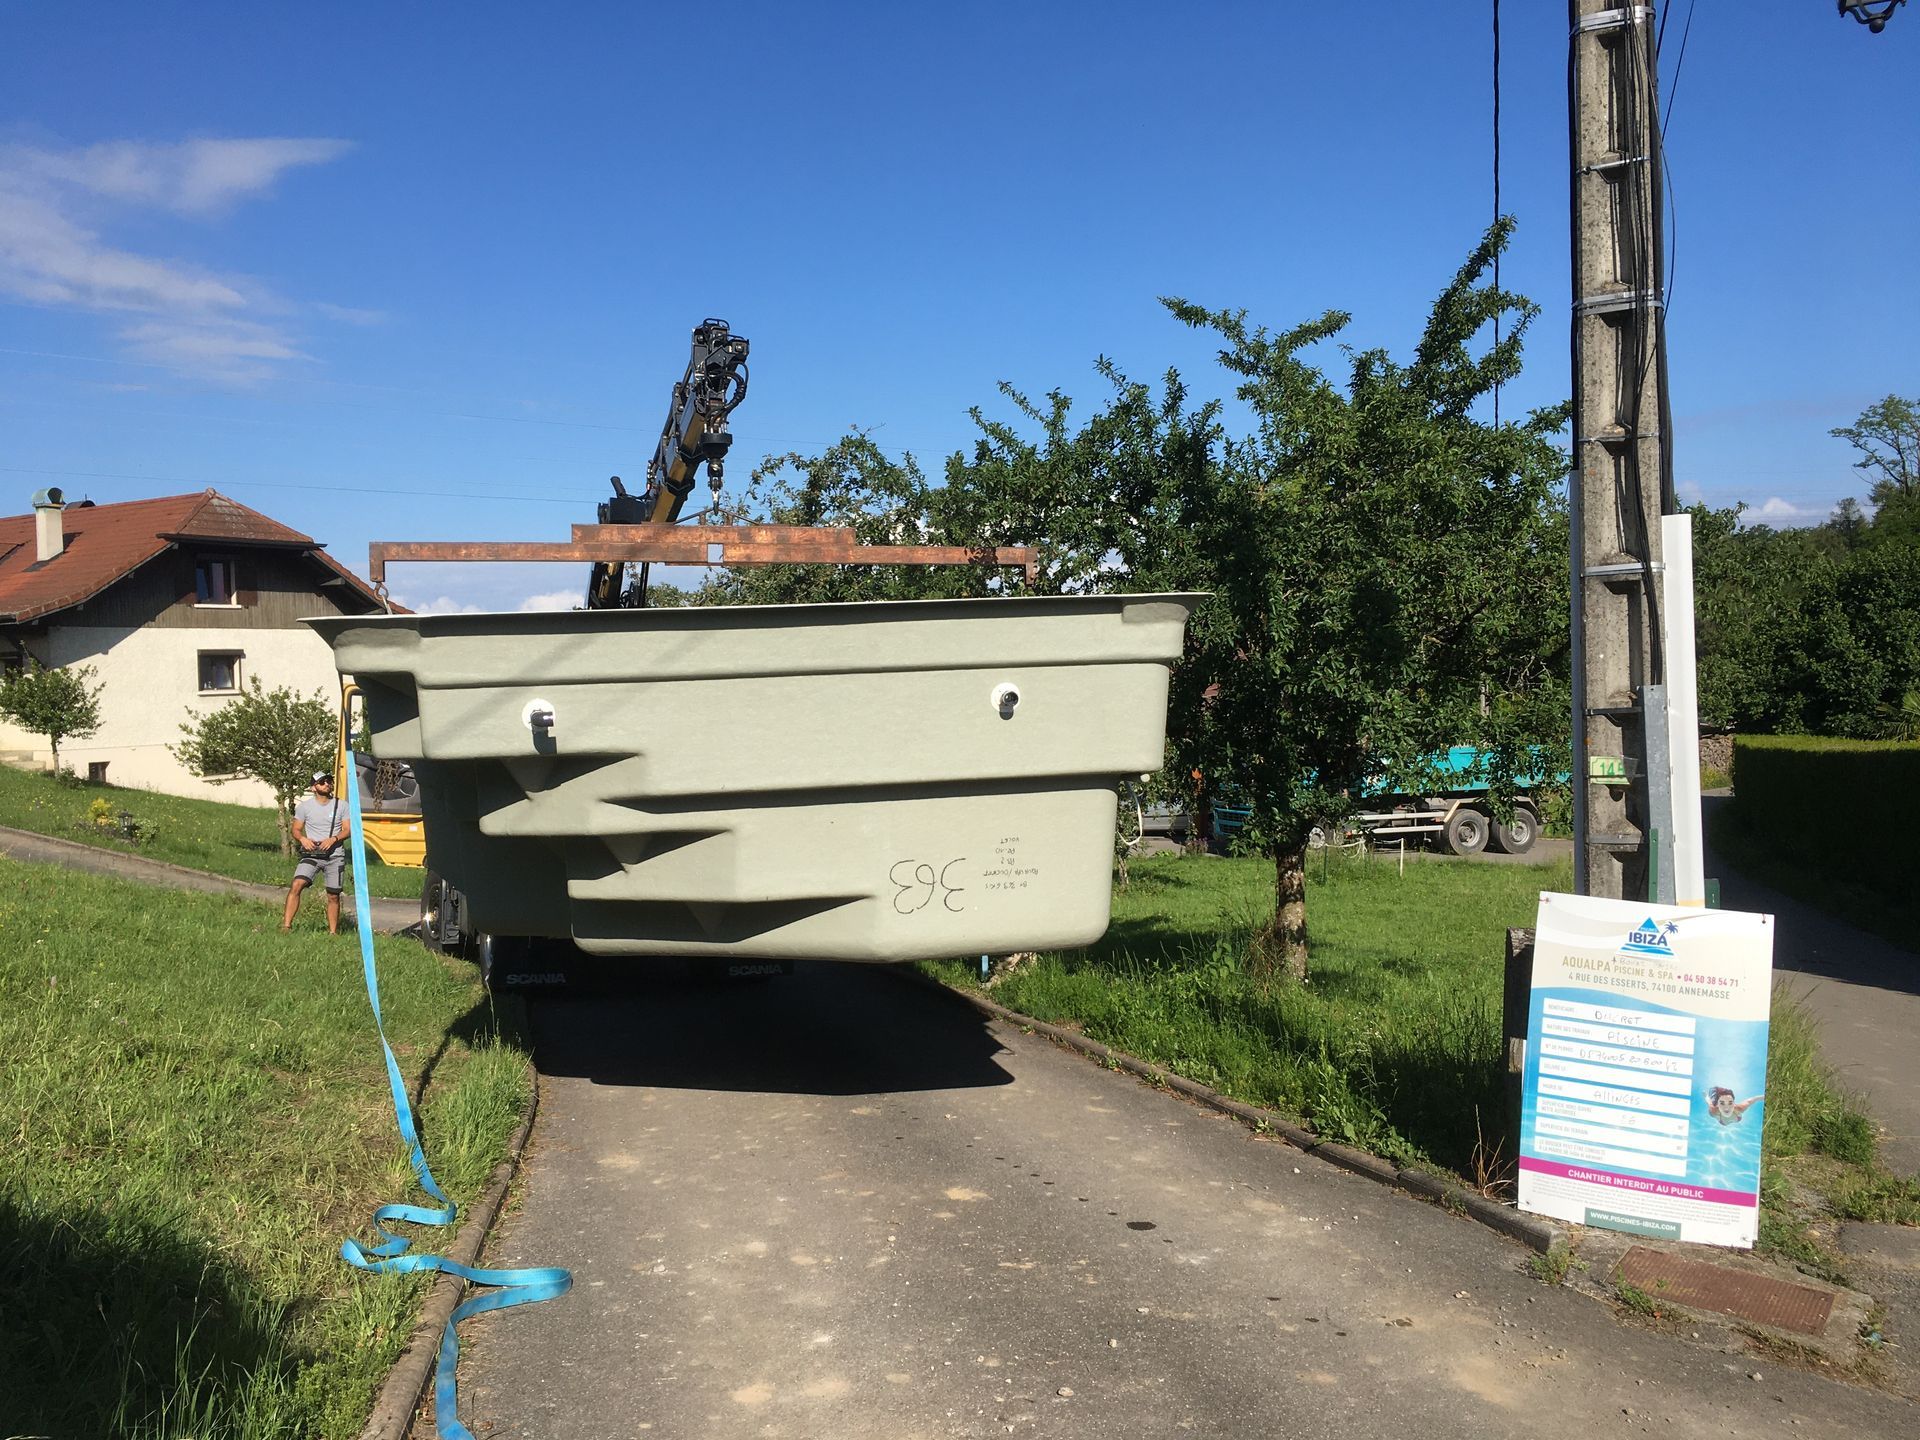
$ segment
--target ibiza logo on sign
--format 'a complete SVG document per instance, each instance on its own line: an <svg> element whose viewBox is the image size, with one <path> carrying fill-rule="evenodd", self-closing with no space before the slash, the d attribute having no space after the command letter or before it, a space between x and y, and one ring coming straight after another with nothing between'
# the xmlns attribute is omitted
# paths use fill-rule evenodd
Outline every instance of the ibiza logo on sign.
<svg viewBox="0 0 1920 1440"><path fill-rule="evenodd" d="M1625 943L1620 947L1622 953L1644 954L1672 958L1673 952L1668 938L1678 930L1677 922L1670 921L1663 924L1650 916L1629 932Z"/></svg>

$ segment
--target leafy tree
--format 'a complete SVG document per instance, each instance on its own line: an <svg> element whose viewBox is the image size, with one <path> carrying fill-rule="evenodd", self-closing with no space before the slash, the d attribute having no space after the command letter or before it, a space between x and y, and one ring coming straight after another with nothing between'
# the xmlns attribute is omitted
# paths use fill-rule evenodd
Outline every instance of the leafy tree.
<svg viewBox="0 0 1920 1440"><path fill-rule="evenodd" d="M1566 423L1564 406L1496 426L1473 416L1475 402L1518 373L1532 304L1481 280L1511 231L1505 219L1492 227L1435 303L1411 364L1398 364L1380 349L1352 352L1344 387L1330 380L1303 352L1344 332L1350 317L1335 311L1279 334L1247 324L1245 313L1166 301L1179 320L1222 336L1221 363L1242 378L1237 394L1253 413L1250 433L1226 440L1217 464L1191 469L1177 503L1212 592L1195 613L1172 721L1182 757L1237 789L1252 811L1249 832L1275 863L1276 916L1256 944L1254 962L1305 979L1308 957L1304 856L1313 825L1348 814L1370 779L1407 794L1434 784L1428 757L1454 743L1477 744L1488 753L1488 782L1509 801L1518 778L1545 763L1564 768L1568 667L1564 508L1555 491L1567 462L1551 437ZM1497 315L1511 318L1504 337L1476 357L1471 343Z"/></svg>
<svg viewBox="0 0 1920 1440"><path fill-rule="evenodd" d="M266 691L255 676L249 690L202 716L192 716L179 727L186 739L168 748L193 774L216 784L249 777L265 783L275 795L282 855L292 854L289 813L293 804L308 787L314 772L332 765L337 737L337 713L319 693L304 697L283 686Z"/></svg>
<svg viewBox="0 0 1920 1440"><path fill-rule="evenodd" d="M1906 399L1891 394L1863 411L1852 426L1835 428L1828 433L1849 442L1861 454L1854 467L1876 477L1868 496L1877 507L1894 500L1920 499L1920 400Z"/></svg>
<svg viewBox="0 0 1920 1440"><path fill-rule="evenodd" d="M1053 390L1042 405L1003 385L1012 420L972 412L981 433L972 450L949 457L943 486L930 487L910 457L896 462L858 433L817 457L781 456L762 467L743 509L795 524L852 524L869 543L1033 544L1040 553L1039 592L1204 590L1170 694L1171 773L1199 776L1255 809L1252 831L1276 863L1276 918L1255 955L1305 975L1304 845L1313 824L1348 813L1369 780L1416 792L1434 783L1425 756L1463 742L1483 748L1497 804L1510 800L1520 775L1565 766L1568 642L1564 457L1550 439L1565 422L1562 409L1495 427L1470 414L1494 383L1517 375L1530 304L1481 282L1510 227L1492 229L1436 304L1413 363L1399 366L1380 350L1353 355L1345 388L1328 381L1301 353L1346 328L1337 313L1277 336L1248 328L1243 314L1167 302L1179 319L1220 332L1254 426L1248 435L1228 439L1217 402L1193 407L1177 372L1157 392L1098 362L1112 396L1077 426L1069 397ZM985 593L993 571L783 568L728 576L708 589L715 600L828 600ZM1497 314L1515 319L1504 339L1476 358L1470 343Z"/></svg>
<svg viewBox="0 0 1920 1440"><path fill-rule="evenodd" d="M791 525L851 527L860 544L946 544L931 513L932 491L913 456L891 459L865 432L853 431L816 457L793 453L767 457L755 470L745 493L725 509L727 523L762 521ZM695 598L707 604L763 604L937 598L986 593L991 572L962 567L782 565L728 571L705 584Z"/></svg>
<svg viewBox="0 0 1920 1440"><path fill-rule="evenodd" d="M1695 507L1696 575L1701 717L1706 724L1764 733L1817 733L1872 738L1901 732L1905 695L1920 684L1920 535L1901 530L1902 500L1882 507L1867 528L1850 537L1844 531L1844 514L1815 529L1776 531L1763 526L1740 527L1741 506L1716 512Z"/></svg>
<svg viewBox="0 0 1920 1440"><path fill-rule="evenodd" d="M1834 535L1843 548L1850 550L1861 545L1871 526L1871 519L1854 497L1845 497L1837 504L1822 528Z"/></svg>
<svg viewBox="0 0 1920 1440"><path fill-rule="evenodd" d="M31 659L25 668L0 675L0 713L31 733L49 737L55 772L60 770L60 743L67 738L87 738L96 733L100 723L99 697L105 686L87 684L96 675L92 666L46 668Z"/></svg>

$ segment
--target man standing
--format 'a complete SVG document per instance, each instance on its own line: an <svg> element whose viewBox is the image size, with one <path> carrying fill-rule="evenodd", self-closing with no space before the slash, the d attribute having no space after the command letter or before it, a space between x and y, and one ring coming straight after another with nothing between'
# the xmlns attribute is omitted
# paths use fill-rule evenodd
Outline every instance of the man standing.
<svg viewBox="0 0 1920 1440"><path fill-rule="evenodd" d="M350 818L332 791L332 776L323 770L312 775L312 794L295 804L291 832L300 858L285 906L282 931L288 931L299 908L302 893L317 875L325 874L327 928L330 934L338 934L345 855L345 842L350 830Z"/></svg>

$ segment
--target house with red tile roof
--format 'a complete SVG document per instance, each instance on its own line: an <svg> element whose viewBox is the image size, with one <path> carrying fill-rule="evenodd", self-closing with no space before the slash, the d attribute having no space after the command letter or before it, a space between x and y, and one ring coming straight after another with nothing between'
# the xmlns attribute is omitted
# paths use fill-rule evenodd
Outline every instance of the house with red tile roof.
<svg viewBox="0 0 1920 1440"><path fill-rule="evenodd" d="M321 543L211 489L191 494L112 504L64 503L60 490L41 491L30 514L0 517L0 665L92 666L101 685L101 727L92 738L65 741L60 759L81 775L118 784L245 803L271 804L267 789L249 780L216 787L191 775L167 748L181 739L179 724L229 701L257 678L268 690L280 685L337 701L339 682L328 645L300 621L306 617L367 613L384 607L371 587L328 555ZM33 768L52 763L46 740L0 721L0 759Z"/></svg>

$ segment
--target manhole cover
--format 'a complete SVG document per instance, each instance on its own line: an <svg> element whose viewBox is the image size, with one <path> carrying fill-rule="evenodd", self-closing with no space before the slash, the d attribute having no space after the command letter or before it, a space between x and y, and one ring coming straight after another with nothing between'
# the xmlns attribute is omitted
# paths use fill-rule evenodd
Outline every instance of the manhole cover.
<svg viewBox="0 0 1920 1440"><path fill-rule="evenodd" d="M1636 1246L1629 1249L1619 1265L1619 1278L1645 1292L1649 1297L1696 1309L1721 1313L1766 1326L1811 1335L1822 1334L1833 1309L1834 1295L1828 1291L1674 1256Z"/></svg>

